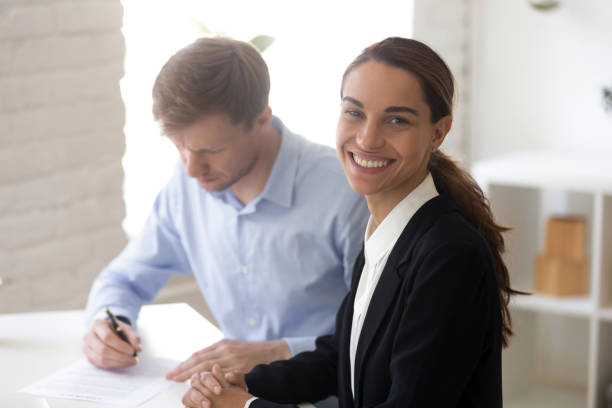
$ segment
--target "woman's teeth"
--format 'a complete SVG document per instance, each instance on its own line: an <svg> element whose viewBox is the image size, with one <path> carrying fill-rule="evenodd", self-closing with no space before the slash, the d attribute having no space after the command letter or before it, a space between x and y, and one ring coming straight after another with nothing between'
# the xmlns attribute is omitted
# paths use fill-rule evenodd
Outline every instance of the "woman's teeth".
<svg viewBox="0 0 612 408"><path fill-rule="evenodd" d="M389 162L389 160L368 160L360 158L357 154L353 153L352 153L354 161L361 167L368 168L378 168L385 167Z"/></svg>

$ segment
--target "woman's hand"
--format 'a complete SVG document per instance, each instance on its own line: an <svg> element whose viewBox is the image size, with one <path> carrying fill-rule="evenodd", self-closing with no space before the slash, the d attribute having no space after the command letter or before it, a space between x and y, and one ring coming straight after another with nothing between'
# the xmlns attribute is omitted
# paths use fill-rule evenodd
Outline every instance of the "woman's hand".
<svg viewBox="0 0 612 408"><path fill-rule="evenodd" d="M193 408L243 408L245 403L253 396L246 391L246 384L244 379L244 375L236 372L228 373L223 373L219 365L215 364L212 372L195 373L190 380L190 388L183 397L182 402L186 407Z"/></svg>

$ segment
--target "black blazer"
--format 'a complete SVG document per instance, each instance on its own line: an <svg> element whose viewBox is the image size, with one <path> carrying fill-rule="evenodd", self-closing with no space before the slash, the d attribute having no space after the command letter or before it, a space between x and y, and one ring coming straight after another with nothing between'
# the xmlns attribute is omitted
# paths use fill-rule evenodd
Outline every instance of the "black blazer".
<svg viewBox="0 0 612 408"><path fill-rule="evenodd" d="M355 398L352 394L349 349L354 299L364 262L363 250L356 261L351 288L344 300L337 315L335 335L318 337L314 351L300 353L291 359L255 367L246 377L249 392L261 398L250 404L252 408L276 407L303 402L314 402L332 395L338 395L340 407L392 407L421 408L472 407L493 408L502 407L501 380L501 312L495 268L488 245L482 237L459 213L449 196L442 194L423 205L412 218L393 247L369 305L358 344L355 362Z"/></svg>

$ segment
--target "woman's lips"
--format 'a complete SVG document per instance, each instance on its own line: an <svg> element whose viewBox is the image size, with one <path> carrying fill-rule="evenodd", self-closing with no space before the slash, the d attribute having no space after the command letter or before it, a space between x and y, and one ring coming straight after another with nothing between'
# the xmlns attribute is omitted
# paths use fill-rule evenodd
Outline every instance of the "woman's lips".
<svg viewBox="0 0 612 408"><path fill-rule="evenodd" d="M369 156L364 155L354 152L350 152L351 157L353 162L359 167L365 169L378 169L386 167L390 164L393 160L373 156Z"/></svg>

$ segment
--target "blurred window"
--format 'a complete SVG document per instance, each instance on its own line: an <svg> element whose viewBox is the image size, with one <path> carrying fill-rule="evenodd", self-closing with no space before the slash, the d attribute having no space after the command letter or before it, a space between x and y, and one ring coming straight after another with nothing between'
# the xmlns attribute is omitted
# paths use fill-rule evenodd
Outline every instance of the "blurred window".
<svg viewBox="0 0 612 408"><path fill-rule="evenodd" d="M142 227L157 193L168 179L178 156L174 147L166 138L160 136L159 127L152 121L151 106L151 89L156 76L164 62L177 50L203 35L199 27L200 23L214 33L246 41L263 34L274 37L274 42L263 54L269 66L271 78L270 105L274 114L280 117L290 129L314 141L331 146L335 146L335 129L339 106L340 79L346 66L368 45L389 36L412 36L412 0L350 1L346 0L297 2L289 1L246 1L168 0L146 1L124 0L124 32L126 43L125 75L121 82L121 89L126 108L126 152L123 162L125 172L124 191L127 215L122 226L131 237Z"/></svg>

